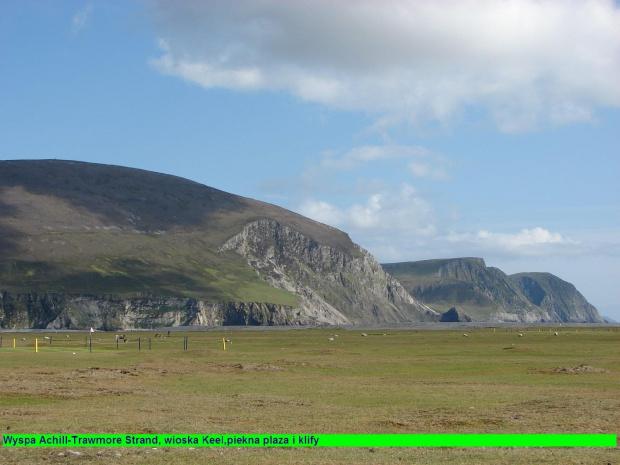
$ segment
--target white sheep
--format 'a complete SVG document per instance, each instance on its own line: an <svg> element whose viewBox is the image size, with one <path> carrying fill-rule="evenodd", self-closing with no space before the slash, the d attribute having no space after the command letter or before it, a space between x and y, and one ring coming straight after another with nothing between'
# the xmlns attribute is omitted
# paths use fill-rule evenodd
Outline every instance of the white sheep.
<svg viewBox="0 0 620 465"><path fill-rule="evenodd" d="M519 333L518 336L519 337L523 337L523 334Z"/></svg>
<svg viewBox="0 0 620 465"><path fill-rule="evenodd" d="M329 341L334 341L334 338L332 337L326 339Z"/></svg>
<svg viewBox="0 0 620 465"><path fill-rule="evenodd" d="M463 337L468 337L468 334L463 334Z"/></svg>

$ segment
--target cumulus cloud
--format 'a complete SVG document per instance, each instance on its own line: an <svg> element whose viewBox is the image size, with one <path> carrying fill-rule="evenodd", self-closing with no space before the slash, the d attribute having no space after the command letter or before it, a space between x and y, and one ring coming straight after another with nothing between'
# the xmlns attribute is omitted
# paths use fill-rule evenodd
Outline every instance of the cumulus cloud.
<svg viewBox="0 0 620 465"><path fill-rule="evenodd" d="M174 2L166 0L152 0L151 8L164 45L161 55L150 62L157 70L209 88L218 87L244 91L265 90L284 91L306 101L317 102L337 109L366 111L377 115L379 125L400 122L452 121L469 108L486 111L502 130L517 131L543 124L561 124L594 119L596 108L620 106L620 7L612 0L449 0L438 2L434 0L341 0L337 2L322 0L295 2L280 0L222 0Z"/></svg>

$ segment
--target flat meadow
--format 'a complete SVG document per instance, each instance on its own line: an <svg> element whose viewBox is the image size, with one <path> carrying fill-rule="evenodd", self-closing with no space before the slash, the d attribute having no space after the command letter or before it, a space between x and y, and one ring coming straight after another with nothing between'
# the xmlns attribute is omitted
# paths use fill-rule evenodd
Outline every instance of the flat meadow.
<svg viewBox="0 0 620 465"><path fill-rule="evenodd" d="M46 333L0 332L0 428L3 434L250 434L441 434L448 433L551 434L620 434L620 332L617 327L505 328L452 329L448 324L445 330L321 328L317 329L185 331L181 330L125 332L126 340L115 341L120 332L62 332ZM0 448L0 463L174 463L303 463L532 464L619 464L619 448L148 448L49 448ZM223 350L222 338L230 341Z"/></svg>

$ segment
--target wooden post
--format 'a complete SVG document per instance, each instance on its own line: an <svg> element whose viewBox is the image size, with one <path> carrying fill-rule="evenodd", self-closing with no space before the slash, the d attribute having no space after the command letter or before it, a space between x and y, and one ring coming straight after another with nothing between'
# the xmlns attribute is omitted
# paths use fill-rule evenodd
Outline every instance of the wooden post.
<svg viewBox="0 0 620 465"><path fill-rule="evenodd" d="M89 352L92 353L92 338L89 338Z"/></svg>
<svg viewBox="0 0 620 465"><path fill-rule="evenodd" d="M138 346L140 352L141 349L141 338L139 338L138 341Z"/></svg>
<svg viewBox="0 0 620 465"><path fill-rule="evenodd" d="M151 339L149 336L148 340L149 346L149 350L151 350Z"/></svg>
<svg viewBox="0 0 620 465"><path fill-rule="evenodd" d="M39 339L35 338L35 353L38 353L38 340Z"/></svg>
<svg viewBox="0 0 620 465"><path fill-rule="evenodd" d="M225 338L222 338L223 348L224 352L226 349L226 345Z"/></svg>

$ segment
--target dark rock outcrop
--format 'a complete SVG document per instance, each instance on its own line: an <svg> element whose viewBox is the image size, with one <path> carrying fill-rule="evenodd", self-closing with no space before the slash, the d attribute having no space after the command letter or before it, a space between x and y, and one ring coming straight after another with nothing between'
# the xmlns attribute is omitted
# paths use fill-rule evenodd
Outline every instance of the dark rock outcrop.
<svg viewBox="0 0 620 465"><path fill-rule="evenodd" d="M468 315L460 311L453 306L451 309L441 315L440 322L471 322L472 320Z"/></svg>

